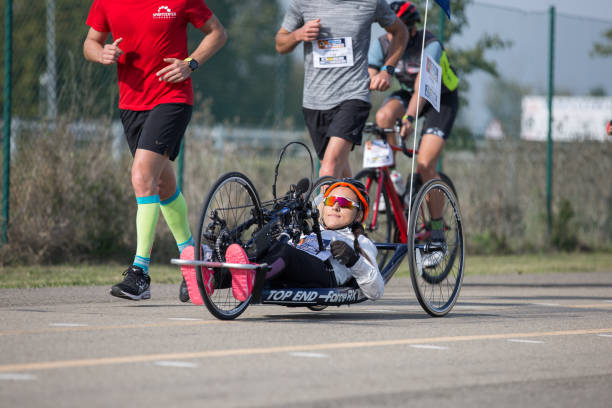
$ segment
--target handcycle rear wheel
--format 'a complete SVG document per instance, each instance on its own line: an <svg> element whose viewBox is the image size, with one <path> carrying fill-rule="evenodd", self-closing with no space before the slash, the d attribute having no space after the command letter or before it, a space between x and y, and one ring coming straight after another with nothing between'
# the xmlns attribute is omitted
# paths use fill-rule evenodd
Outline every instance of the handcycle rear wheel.
<svg viewBox="0 0 612 408"><path fill-rule="evenodd" d="M415 198L408 226L408 244L413 246L408 254L411 279L415 293L420 304L426 312L435 317L446 315L453 307L458 297L461 288L464 271L464 239L461 214L457 200L452 188L449 184L439 179L434 179L425 183ZM425 226L431 222L431 214L428 202L432 197L443 202L438 202L444 225L442 229L445 241L443 245L438 245L439 251L432 251L431 233L427 231ZM428 267L424 266L424 260L426 256L434 256L433 260Z"/></svg>
<svg viewBox="0 0 612 408"><path fill-rule="evenodd" d="M212 250L212 261L225 262L225 251L230 244L236 243L242 246L251 259L254 253L254 246L251 239L253 234L263 226L261 203L257 192L251 181L244 175L238 172L230 172L220 177L211 188L203 204L199 224L197 242L197 248L202 248L203 243ZM214 292L210 295L206 292L202 278L202 266L196 266L196 274L200 293L208 310L216 317L223 320L234 319L244 312L250 301L250 297L241 303L232 296L231 282L231 275L228 269L216 268L214 272ZM202 260L203 254L199 251L195 251L195 260Z"/></svg>
<svg viewBox="0 0 612 408"><path fill-rule="evenodd" d="M354 178L361 181L366 186L370 200L370 209L368 217L365 222L365 231L368 236L373 242L386 243L392 242L394 221L389 198L387 192L384 188L380 188L380 195L377 196L379 174L377 169L362 169ZM388 251L378 251L377 260L380 270L384 266L387 259L390 255ZM385 205L385 211L381 212L379 208L381 197Z"/></svg>

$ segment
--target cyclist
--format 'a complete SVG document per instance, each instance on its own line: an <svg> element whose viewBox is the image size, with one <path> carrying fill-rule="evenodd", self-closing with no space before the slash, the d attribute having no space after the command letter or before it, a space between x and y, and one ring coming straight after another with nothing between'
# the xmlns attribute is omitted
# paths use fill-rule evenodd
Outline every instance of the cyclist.
<svg viewBox="0 0 612 408"><path fill-rule="evenodd" d="M281 239L275 242L271 246L257 261L266 263L272 267L265 278L271 282L290 282L299 286L330 287L343 285L353 277L366 297L373 300L380 298L384 291L384 281L379 271L376 261L377 250L373 242L364 235L362 223L367 217L369 209L369 198L365 187L359 180L344 178L334 182L325 190L322 213L323 227L321 233L325 247L325 251L320 251L315 233L302 237L299 244L286 243ZM251 294L255 273L241 269L230 269L232 276L232 293L237 300L244 301ZM195 303L199 296L194 266L181 266L193 302ZM226 262L249 264L247 253L237 244L231 244L226 251ZM214 290L212 286L212 271L203 269L207 293L212 294Z"/></svg>
<svg viewBox="0 0 612 408"><path fill-rule="evenodd" d="M318 157L321 161L320 176L351 177L349 154L355 145L361 144L362 131L370 111L370 90L384 91L390 87L393 71L392 67L396 65L407 40L407 30L390 9L386 0L347 0L343 1L321 0L292 0L276 37L276 50L282 54L292 52L300 42L304 41L304 62L303 115ZM377 22L393 35L388 54L384 61L385 69L369 78L367 68L367 56L373 22Z"/></svg>
<svg viewBox="0 0 612 408"><path fill-rule="evenodd" d="M409 40L402 57L395 68L396 77L401 85L401 89L392 93L384 102L376 114L376 125L385 128L391 128L398 118L402 118L401 138L405 138L414 132L414 123L417 115L426 117L421 132L417 162L417 171L420 175L423 183L439 176L436 169L438 159L450 134L458 109L458 78L449 63L448 58L441 43L431 32L416 29L416 23L421 21L420 13L413 3L405 1L393 1L390 6L400 20L407 26L409 33ZM423 98L417 101L420 78L420 61L423 44L423 36L425 40L425 53L431 56L442 68L442 87L439 113ZM392 38L391 34L385 34L372 43L368 57L369 73L371 77L378 74L389 51ZM429 204L432 215L432 239L443 240L441 212L437 200L430 200ZM406 190L397 171L392 169L391 179L395 181L397 191L401 194ZM424 259L424 266L435 266L435 260L440 258L440 254L434 253ZM397 136L389 135L390 142ZM417 102L420 107L417 113Z"/></svg>

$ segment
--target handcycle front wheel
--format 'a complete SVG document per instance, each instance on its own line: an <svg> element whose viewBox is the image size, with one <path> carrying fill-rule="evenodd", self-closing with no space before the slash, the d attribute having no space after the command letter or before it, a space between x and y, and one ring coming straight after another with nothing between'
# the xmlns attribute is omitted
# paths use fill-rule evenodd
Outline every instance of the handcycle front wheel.
<svg viewBox="0 0 612 408"><path fill-rule="evenodd" d="M464 239L460 209L455 195L450 185L439 179L433 179L424 184L415 198L408 226L408 235L407 244L413 246L408 254L411 279L415 293L420 304L426 312L435 317L443 316L450 312L458 298L462 283L464 272ZM441 239L432 239L431 230L427 230L426 226L431 224L433 210L436 214L436 219L441 218L443 226L439 233L444 237Z"/></svg>
<svg viewBox="0 0 612 408"><path fill-rule="evenodd" d="M254 257L255 250L252 235L263 226L261 203L257 192L251 181L244 175L238 172L230 172L220 177L211 188L203 204L198 229L197 248L202 248L204 244L212 250L212 261L225 262L225 252L229 245L236 243L245 249L250 258ZM225 320L234 319L244 312L250 301L250 297L241 302L234 298L232 292L230 271L224 268L215 268L213 278L214 291L210 295L206 292L202 277L202 266L196 266L196 273L199 290L205 305L212 315L220 319ZM200 251L195 251L195 260L202 260L204 254Z"/></svg>

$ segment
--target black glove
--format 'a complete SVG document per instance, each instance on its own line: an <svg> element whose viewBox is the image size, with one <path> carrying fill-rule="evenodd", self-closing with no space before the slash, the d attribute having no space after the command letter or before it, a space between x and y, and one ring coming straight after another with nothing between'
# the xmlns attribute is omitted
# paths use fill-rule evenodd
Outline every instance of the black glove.
<svg viewBox="0 0 612 408"><path fill-rule="evenodd" d="M340 263L350 268L358 261L359 255L348 244L343 241L333 241L331 244L331 252L334 258Z"/></svg>

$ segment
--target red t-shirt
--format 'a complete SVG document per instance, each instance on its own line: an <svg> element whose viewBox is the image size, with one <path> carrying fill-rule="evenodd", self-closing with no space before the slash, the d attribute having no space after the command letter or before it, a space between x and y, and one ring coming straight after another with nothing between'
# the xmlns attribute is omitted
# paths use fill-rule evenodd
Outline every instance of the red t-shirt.
<svg viewBox="0 0 612 408"><path fill-rule="evenodd" d="M149 110L161 103L184 103L193 105L193 89L191 79L173 84L162 81L156 76L156 72L168 65L163 59L168 58L184 59L188 57L187 42L187 22L199 29L213 14L203 0L94 0L86 24L95 30L101 32L111 32L113 39L124 38L118 46L124 52L117 61L119 89L119 108L139 111Z"/></svg>

